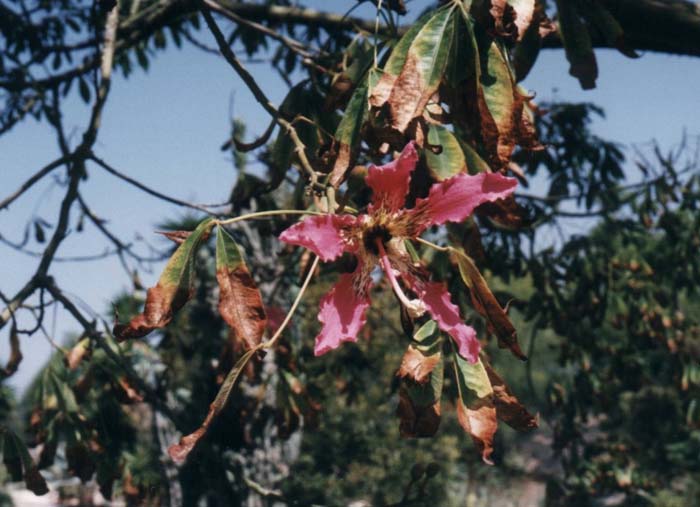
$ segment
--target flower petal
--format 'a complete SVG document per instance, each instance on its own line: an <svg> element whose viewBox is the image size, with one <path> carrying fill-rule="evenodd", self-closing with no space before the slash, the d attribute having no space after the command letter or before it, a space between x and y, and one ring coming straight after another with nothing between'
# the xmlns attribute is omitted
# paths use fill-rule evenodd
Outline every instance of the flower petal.
<svg viewBox="0 0 700 507"><path fill-rule="evenodd" d="M322 328L315 341L314 355L319 356L337 348L345 341L357 342L357 335L366 321L366 310L371 305L367 290L364 296L357 293L353 283L354 274L342 274L339 280L335 285L321 300L318 319L322 324Z"/></svg>
<svg viewBox="0 0 700 507"><path fill-rule="evenodd" d="M427 198L417 200L415 207L408 212L410 217L415 218L418 228L417 235L432 225L439 225L449 221L460 222L466 219L476 207L481 204L503 198L513 193L518 181L514 178L506 177L498 173L481 173L474 175L460 174L432 186Z"/></svg>
<svg viewBox="0 0 700 507"><path fill-rule="evenodd" d="M372 204L376 207L383 207L388 210L393 211L403 208L406 196L409 190L411 175L415 168L418 160L415 144L412 140L406 145L398 158L390 163L380 166L371 165L368 170L368 174L365 180L366 184L373 190Z"/></svg>
<svg viewBox="0 0 700 507"><path fill-rule="evenodd" d="M424 303L428 312L437 323L439 328L450 335L457 344L459 355L472 363L476 363L479 358L480 345L474 329L464 323L457 306L451 302L451 297L444 283L432 282L424 282L405 276L411 284L413 289Z"/></svg>
<svg viewBox="0 0 700 507"><path fill-rule="evenodd" d="M322 261L332 261L343 253L350 250L350 246L342 234L343 230L350 228L356 223L356 218L350 215L318 215L306 218L283 231L279 238L283 242L290 244L306 247L320 257Z"/></svg>

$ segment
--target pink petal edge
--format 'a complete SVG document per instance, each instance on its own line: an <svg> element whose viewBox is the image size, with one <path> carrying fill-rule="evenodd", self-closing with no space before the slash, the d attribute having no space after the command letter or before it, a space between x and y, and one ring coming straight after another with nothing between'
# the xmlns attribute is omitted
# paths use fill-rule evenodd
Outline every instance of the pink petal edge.
<svg viewBox="0 0 700 507"><path fill-rule="evenodd" d="M506 197L514 192L517 182L516 178L506 177L498 173L482 173L475 175L460 174L442 182L434 184L431 188L427 198L417 200L416 206L408 212L419 220L418 234L432 225L440 225L446 222L460 222L469 217L475 208L481 204L493 201Z"/></svg>
<svg viewBox="0 0 700 507"><path fill-rule="evenodd" d="M415 169L418 159L415 143L411 141L406 145L397 159L382 166L370 165L365 182L373 190L372 207L382 206L390 211L394 211L403 208L409 189L411 174Z"/></svg>
<svg viewBox="0 0 700 507"><path fill-rule="evenodd" d="M360 296L355 292L353 281L354 274L342 274L336 284L321 300L318 319L322 324L322 329L316 338L314 350L315 356L319 356L339 347L341 343L347 341L356 342L358 333L366 322L366 311L370 304L370 299L368 295Z"/></svg>
<svg viewBox="0 0 700 507"><path fill-rule="evenodd" d="M286 243L307 248L320 257L322 261L332 261L350 248L343 236L340 231L351 227L355 224L356 218L350 215L317 215L308 217L288 228L280 234L279 239Z"/></svg>
<svg viewBox="0 0 700 507"><path fill-rule="evenodd" d="M444 283L432 282L420 282L412 280L413 288L425 305L428 312L437 323L439 328L450 335L458 345L458 354L471 363L476 363L479 358L480 345L475 330L464 323L457 306L451 302L451 296Z"/></svg>

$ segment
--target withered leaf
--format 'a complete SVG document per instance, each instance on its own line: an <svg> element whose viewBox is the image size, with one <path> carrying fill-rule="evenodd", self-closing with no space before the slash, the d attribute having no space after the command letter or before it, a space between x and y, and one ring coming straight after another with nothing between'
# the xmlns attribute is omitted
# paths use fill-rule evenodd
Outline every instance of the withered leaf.
<svg viewBox="0 0 700 507"><path fill-rule="evenodd" d="M346 174L354 162L361 137L360 133L367 116L368 106L368 93L369 87L374 85L379 76L375 70L370 70L364 80L358 84L346 108L343 116L337 128L334 136L337 144L338 153L330 177L330 183L337 188L343 181Z"/></svg>
<svg viewBox="0 0 700 507"><path fill-rule="evenodd" d="M418 348L411 344L407 349L403 356L401 365L396 375L402 378L407 378L414 381L419 384L425 384L429 379L431 373L441 360L441 355L439 351L431 355L427 355L420 351Z"/></svg>
<svg viewBox="0 0 700 507"><path fill-rule="evenodd" d="M473 306L481 315L485 317L490 328L498 338L500 348L509 348L515 356L522 360L528 359L520 348L517 338L517 333L506 313L494 296L485 280L471 258L458 248L450 248L456 257L461 277L465 284L470 290Z"/></svg>
<svg viewBox="0 0 700 507"><path fill-rule="evenodd" d="M441 416L440 399L429 405L419 405L411 396L409 388L402 386L399 392L399 404L397 408L397 415L400 419L399 428L400 434L402 438L425 438L434 436L440 426Z"/></svg>
<svg viewBox="0 0 700 507"><path fill-rule="evenodd" d="M476 363L470 363L454 353L454 360L453 364L457 381L459 399L456 403L458 420L463 429L470 435L481 455L484 462L488 464L493 464L490 457L493 451L493 440L498 426L493 391L487 373L481 360Z"/></svg>
<svg viewBox="0 0 700 507"><path fill-rule="evenodd" d="M559 30L565 50L566 56L570 64L569 73L578 79L583 89L590 89L595 88L595 82L598 76L598 67L589 32L576 7L576 3L564 0L556 0L559 24Z"/></svg>
<svg viewBox="0 0 700 507"><path fill-rule="evenodd" d="M23 355L20 348L19 334L14 324L10 331L9 337L10 349L10 356L6 365L2 372L2 376L5 378L12 376L17 370L23 358Z"/></svg>
<svg viewBox="0 0 700 507"><path fill-rule="evenodd" d="M399 391L399 404L397 408L397 414L400 420L399 427L400 435L404 438L417 438L433 436L439 428L441 417L440 401L441 397L444 377L444 363L438 351L437 360L428 375L428 378L422 385L408 378L403 378Z"/></svg>
<svg viewBox="0 0 700 507"><path fill-rule="evenodd" d="M89 352L90 350L90 338L83 338L76 343L65 356L65 362L67 366L71 371L77 369L80 364Z"/></svg>
<svg viewBox="0 0 700 507"><path fill-rule="evenodd" d="M452 17L455 10L454 3L436 11L415 36L407 52L401 71L392 85L391 90L386 101L389 107L393 127L400 132L404 132L413 120L423 115L423 110L437 90L445 72L453 36L454 22Z"/></svg>
<svg viewBox="0 0 700 507"><path fill-rule="evenodd" d="M247 348L253 348L259 344L266 329L267 319L261 295L244 261L239 248L235 241L222 227L218 227L216 245L216 275L220 290L218 309L223 319L232 329L237 339L244 341Z"/></svg>
<svg viewBox="0 0 700 507"><path fill-rule="evenodd" d="M117 340L121 341L131 338L143 337L155 329L164 327L171 321L175 313L186 304L194 291L194 266L197 249L208 237L214 222L209 218L201 222L197 227L174 252L167 264L156 286L148 289L146 301L143 313L136 316L127 324L115 324L113 332Z"/></svg>
<svg viewBox="0 0 700 507"><path fill-rule="evenodd" d="M486 371L492 386L494 394L494 402L498 418L513 428L520 431L527 431L535 429L539 426L539 417L531 415L518 399L513 394L510 389L501 378L489 364L485 364Z"/></svg>
<svg viewBox="0 0 700 507"><path fill-rule="evenodd" d="M3 461L14 480L20 480L23 476L26 487L35 494L40 496L46 494L49 490L46 481L40 473L37 466L34 462L24 442L18 435L8 428L0 428L0 438L4 435L4 445L2 449L3 457Z"/></svg>
<svg viewBox="0 0 700 507"><path fill-rule="evenodd" d="M190 434L182 437L178 443L169 447L168 452L171 458L177 463L183 463L198 443L206 434L215 419L225 407L232 391L241 373L255 353L257 352L258 348L254 348L249 350L241 357L230 371L220 388L214 400L210 405L208 413L205 419L197 430Z"/></svg>
<svg viewBox="0 0 700 507"><path fill-rule="evenodd" d="M192 233L192 231L175 230L171 231L154 231L158 234L160 234L177 244L182 244Z"/></svg>
<svg viewBox="0 0 700 507"><path fill-rule="evenodd" d="M491 0L491 4L490 12L494 21L494 27L497 34L518 41L522 39L526 31L531 24L535 7L535 0Z"/></svg>

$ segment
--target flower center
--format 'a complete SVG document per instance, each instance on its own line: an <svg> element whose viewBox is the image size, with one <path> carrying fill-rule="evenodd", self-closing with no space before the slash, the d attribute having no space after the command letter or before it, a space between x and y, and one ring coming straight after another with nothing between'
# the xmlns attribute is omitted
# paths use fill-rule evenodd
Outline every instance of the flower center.
<svg viewBox="0 0 700 507"><path fill-rule="evenodd" d="M390 241L392 236L387 228L382 225L375 225L364 231L362 238L365 250L376 256L380 255L377 243L379 241L382 245L386 245Z"/></svg>

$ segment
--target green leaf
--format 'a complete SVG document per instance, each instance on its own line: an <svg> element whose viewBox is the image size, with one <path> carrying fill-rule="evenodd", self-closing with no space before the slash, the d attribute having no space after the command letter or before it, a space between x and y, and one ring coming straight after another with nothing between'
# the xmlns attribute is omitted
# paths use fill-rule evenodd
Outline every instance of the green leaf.
<svg viewBox="0 0 700 507"><path fill-rule="evenodd" d="M144 336L157 328L162 328L170 322L175 314L191 297L194 291L195 263L196 254L199 247L208 237L214 224L213 219L207 218L201 222L193 232L183 241L170 258L156 286L149 289L143 313L136 316L127 324L115 324L113 332L118 341Z"/></svg>
<svg viewBox="0 0 700 507"><path fill-rule="evenodd" d="M489 396L493 394L493 389L486 370L481 360L473 364L463 358L458 354L454 354L455 364L457 370L459 383L458 387L463 400L467 403Z"/></svg>
<svg viewBox="0 0 700 507"><path fill-rule="evenodd" d="M425 150L426 162L430 173L437 181L442 181L458 174L466 171L466 164L465 157L459 142L452 132L442 125L430 125L427 137L427 146ZM434 147L439 147L439 153L433 152Z"/></svg>

